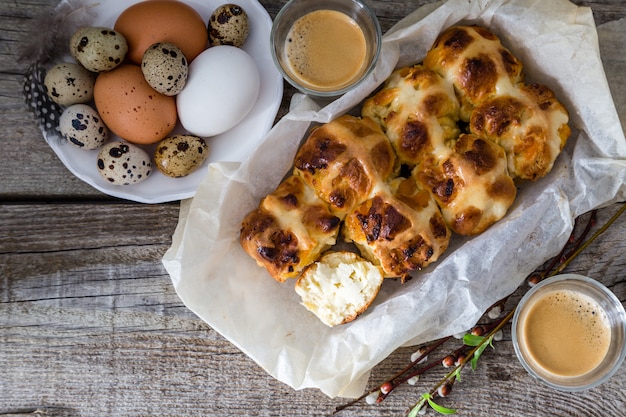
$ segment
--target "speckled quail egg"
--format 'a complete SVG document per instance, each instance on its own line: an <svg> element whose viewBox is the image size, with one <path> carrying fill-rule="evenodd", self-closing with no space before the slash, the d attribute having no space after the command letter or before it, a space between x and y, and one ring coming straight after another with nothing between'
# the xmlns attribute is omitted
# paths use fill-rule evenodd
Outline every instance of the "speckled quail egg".
<svg viewBox="0 0 626 417"><path fill-rule="evenodd" d="M84 27L77 30L72 36L70 40L70 52L72 56L88 70L94 72L101 72L111 70L123 62L128 49L128 45L124 36L120 33L110 28L104 27Z"/></svg>
<svg viewBox="0 0 626 417"><path fill-rule="evenodd" d="M75 104L66 108L63 112L59 121L59 129L63 137L70 143L78 148L90 150L99 148L109 139L109 130L96 110L87 104Z"/></svg>
<svg viewBox="0 0 626 417"><path fill-rule="evenodd" d="M190 135L174 135L159 142L155 150L155 165L161 172L167 176L176 178L186 176L198 169L208 157L209 149L206 141L202 138Z"/></svg>
<svg viewBox="0 0 626 417"><path fill-rule="evenodd" d="M45 88L48 95L53 101L61 106L67 106L79 103L87 103L93 99L93 91L95 80L95 74L89 71L80 65L73 63L58 63L47 71L44 81Z"/></svg>
<svg viewBox="0 0 626 417"><path fill-rule="evenodd" d="M209 19L208 24L209 42L211 46L220 45L228 45L240 47L245 43L249 33L249 22L247 14L243 8L235 4L225 4L218 7L212 14Z"/></svg>
<svg viewBox="0 0 626 417"><path fill-rule="evenodd" d="M188 63L186 58L181 49L169 42L159 42L150 46L144 53L141 65L142 72L147 83L155 90L162 94L169 96L173 96L179 93L183 88L186 82L188 74Z"/></svg>
<svg viewBox="0 0 626 417"><path fill-rule="evenodd" d="M105 144L100 150L98 154L97 163L98 171L103 178L109 182L116 185L128 185L138 183L147 179L152 171L152 165L150 155L144 150L138 146L128 143L116 141Z"/></svg>

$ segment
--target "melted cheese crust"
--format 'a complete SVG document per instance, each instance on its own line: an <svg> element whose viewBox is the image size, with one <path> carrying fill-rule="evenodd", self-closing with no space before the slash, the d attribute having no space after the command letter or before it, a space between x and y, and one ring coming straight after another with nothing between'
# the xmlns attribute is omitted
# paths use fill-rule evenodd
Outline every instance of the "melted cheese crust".
<svg viewBox="0 0 626 417"><path fill-rule="evenodd" d="M506 158L504 150L496 144L471 134L464 134L459 137L454 146L425 160L413 170L413 175L421 186L431 191L440 208L446 222L451 229L460 235L474 235L482 232L505 215L508 209L515 200L516 188L512 178L508 175Z"/></svg>
<svg viewBox="0 0 626 417"><path fill-rule="evenodd" d="M245 251L271 274L279 282L298 276L304 268L314 262L326 250L335 244L340 227L340 219L331 213L327 204L318 198L314 190L307 186L301 178L291 175L283 181L274 192L264 198L257 209L248 214L241 224L240 242Z"/></svg>
<svg viewBox="0 0 626 417"><path fill-rule="evenodd" d="M476 26L454 26L443 32L438 38L433 46L428 52L424 60L424 65L436 71L453 85L461 103L461 120L469 121L472 109L479 103L523 81L523 70L521 62L507 49L503 46L497 36L484 28Z"/></svg>
<svg viewBox="0 0 626 417"><path fill-rule="evenodd" d="M434 200L429 192L419 187L413 178L397 178L386 187L381 187L373 197L365 201L346 217L342 231L344 238L356 244L362 255L383 269L386 277L407 277L410 272L421 269L435 261L447 249L451 234Z"/></svg>
<svg viewBox="0 0 626 417"><path fill-rule="evenodd" d="M362 116L370 117L377 121L391 141L401 163L413 166L418 163L424 154L430 153L447 142L458 137L460 131L457 125L459 118L459 106L452 85L444 80L439 74L421 65L398 69L391 74L383 89L365 102L362 109Z"/></svg>
<svg viewBox="0 0 626 417"><path fill-rule="evenodd" d="M509 171L513 177L529 180L535 180L544 176L551 170L554 162L563 148L571 132L568 124L569 116L567 110L556 98L551 90L545 86L534 84L514 86L502 91L498 96L485 101L476 107L472 113L470 121L470 128L472 132L501 145L507 153Z"/></svg>
<svg viewBox="0 0 626 417"><path fill-rule="evenodd" d="M396 156L388 139L382 131L380 126L368 117L360 118L348 115L344 115L313 130L297 153L294 162L294 174L302 177L305 182L316 191L318 196L330 205L331 211L342 218L356 206L369 197L378 183L386 181L397 173L398 167Z"/></svg>

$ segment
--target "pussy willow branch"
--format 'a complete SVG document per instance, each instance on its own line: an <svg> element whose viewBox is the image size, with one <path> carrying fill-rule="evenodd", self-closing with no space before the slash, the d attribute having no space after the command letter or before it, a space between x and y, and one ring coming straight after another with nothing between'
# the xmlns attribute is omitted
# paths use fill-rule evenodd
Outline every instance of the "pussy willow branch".
<svg viewBox="0 0 626 417"><path fill-rule="evenodd" d="M434 343L426 348L426 350L408 365L385 382L392 383L394 382L412 369L416 365L422 361L430 353L450 339L453 336L449 336L438 340ZM334 414L351 406L364 399L368 396L380 390L380 386L378 386L358 397L343 405L336 407L333 413ZM385 394L381 394L383 398L391 392L391 390ZM403 383L410 378L403 379ZM395 383L394 386L398 386Z"/></svg>
<svg viewBox="0 0 626 417"><path fill-rule="evenodd" d="M435 395L441 387L453 379L464 368L468 361L472 360L477 351L482 348L487 344L491 343L493 337L498 331L502 329L505 324L513 317L515 309L511 310L504 318L497 323L489 333L483 337L482 341L471 349L464 358L435 385L431 389L428 393L430 395ZM413 409L419 402L410 407Z"/></svg>
<svg viewBox="0 0 626 417"><path fill-rule="evenodd" d="M547 267L541 272L534 272L529 278L530 284L535 284L546 278L551 271L554 272L554 268L560 263L567 262L567 264L576 257L575 252L579 250L591 229L595 225L597 216L597 210L592 211L583 231L577 239L574 234L576 227L580 221L580 217L575 218L574 230L571 235L567 244L563 246L559 254L553 258L551 260ZM570 246L574 248L568 252ZM608 220L611 223L615 220Z"/></svg>
<svg viewBox="0 0 626 417"><path fill-rule="evenodd" d="M574 236L576 226L580 220L576 219L574 229L567 244L562 249L558 255L552 259L545 270L540 273L534 272L531 276L535 283L560 273L583 251L615 222L626 209L626 202L610 219L587 240L585 240L596 220L595 211L591 213L583 231L578 237ZM361 396L344 405L336 407L334 413L341 411L375 393L379 392L377 402L384 400L395 388L415 376L420 375L440 364L447 355L438 361L434 361L416 370L410 371L426 357L453 336L449 336L435 342L424 349L421 355L404 368L382 384L370 390ZM486 343L491 343L493 336L505 326L513 317L516 305L506 316L488 325L481 325L487 330L481 343L471 349L457 364L453 369L449 372L429 391L429 395L435 395L440 387L449 382L464 367L468 360L471 361L475 353ZM470 348L464 344L451 354L456 355ZM502 305L506 299L499 301L493 305ZM383 387L387 387L383 393Z"/></svg>
<svg viewBox="0 0 626 417"><path fill-rule="evenodd" d="M623 203L620 209L599 229L586 241L580 245L579 245L577 249L554 270L555 271L548 276L553 276L560 273L584 250L598 237L608 229L620 216L626 209L626 203Z"/></svg>

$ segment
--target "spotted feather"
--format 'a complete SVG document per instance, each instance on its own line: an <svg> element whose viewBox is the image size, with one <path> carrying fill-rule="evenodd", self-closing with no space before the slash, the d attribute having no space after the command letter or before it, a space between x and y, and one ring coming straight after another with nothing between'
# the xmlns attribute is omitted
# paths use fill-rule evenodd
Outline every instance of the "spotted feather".
<svg viewBox="0 0 626 417"><path fill-rule="evenodd" d="M71 36L77 28L87 24L94 19L97 1L89 0L64 0L52 10L48 10L31 20L26 38L20 44L20 49L18 55L19 62L28 62L29 66L24 76L23 92L26 103L35 116L40 129L44 132L47 140L51 137L61 138L57 128L63 108L50 99L46 91L44 83L47 67L63 58L69 51L68 43Z"/></svg>
<svg viewBox="0 0 626 417"><path fill-rule="evenodd" d="M28 69L25 75L23 90L26 103L34 114L41 130L46 133L47 138L59 136L58 126L60 117L64 110L48 96L44 83L46 71L39 63L34 63Z"/></svg>

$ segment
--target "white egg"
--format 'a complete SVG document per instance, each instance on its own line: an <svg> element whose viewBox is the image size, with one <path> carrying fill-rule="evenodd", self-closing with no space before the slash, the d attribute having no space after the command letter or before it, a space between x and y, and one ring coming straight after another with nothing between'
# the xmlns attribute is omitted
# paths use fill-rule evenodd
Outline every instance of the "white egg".
<svg viewBox="0 0 626 417"><path fill-rule="evenodd" d="M191 134L202 137L208 137L220 134L237 125L250 111L254 105L258 96L260 88L260 77L258 69L252 57L242 49L232 46L221 45L209 48L196 57L190 64L187 82L184 88L177 96L177 107L180 123Z"/></svg>

